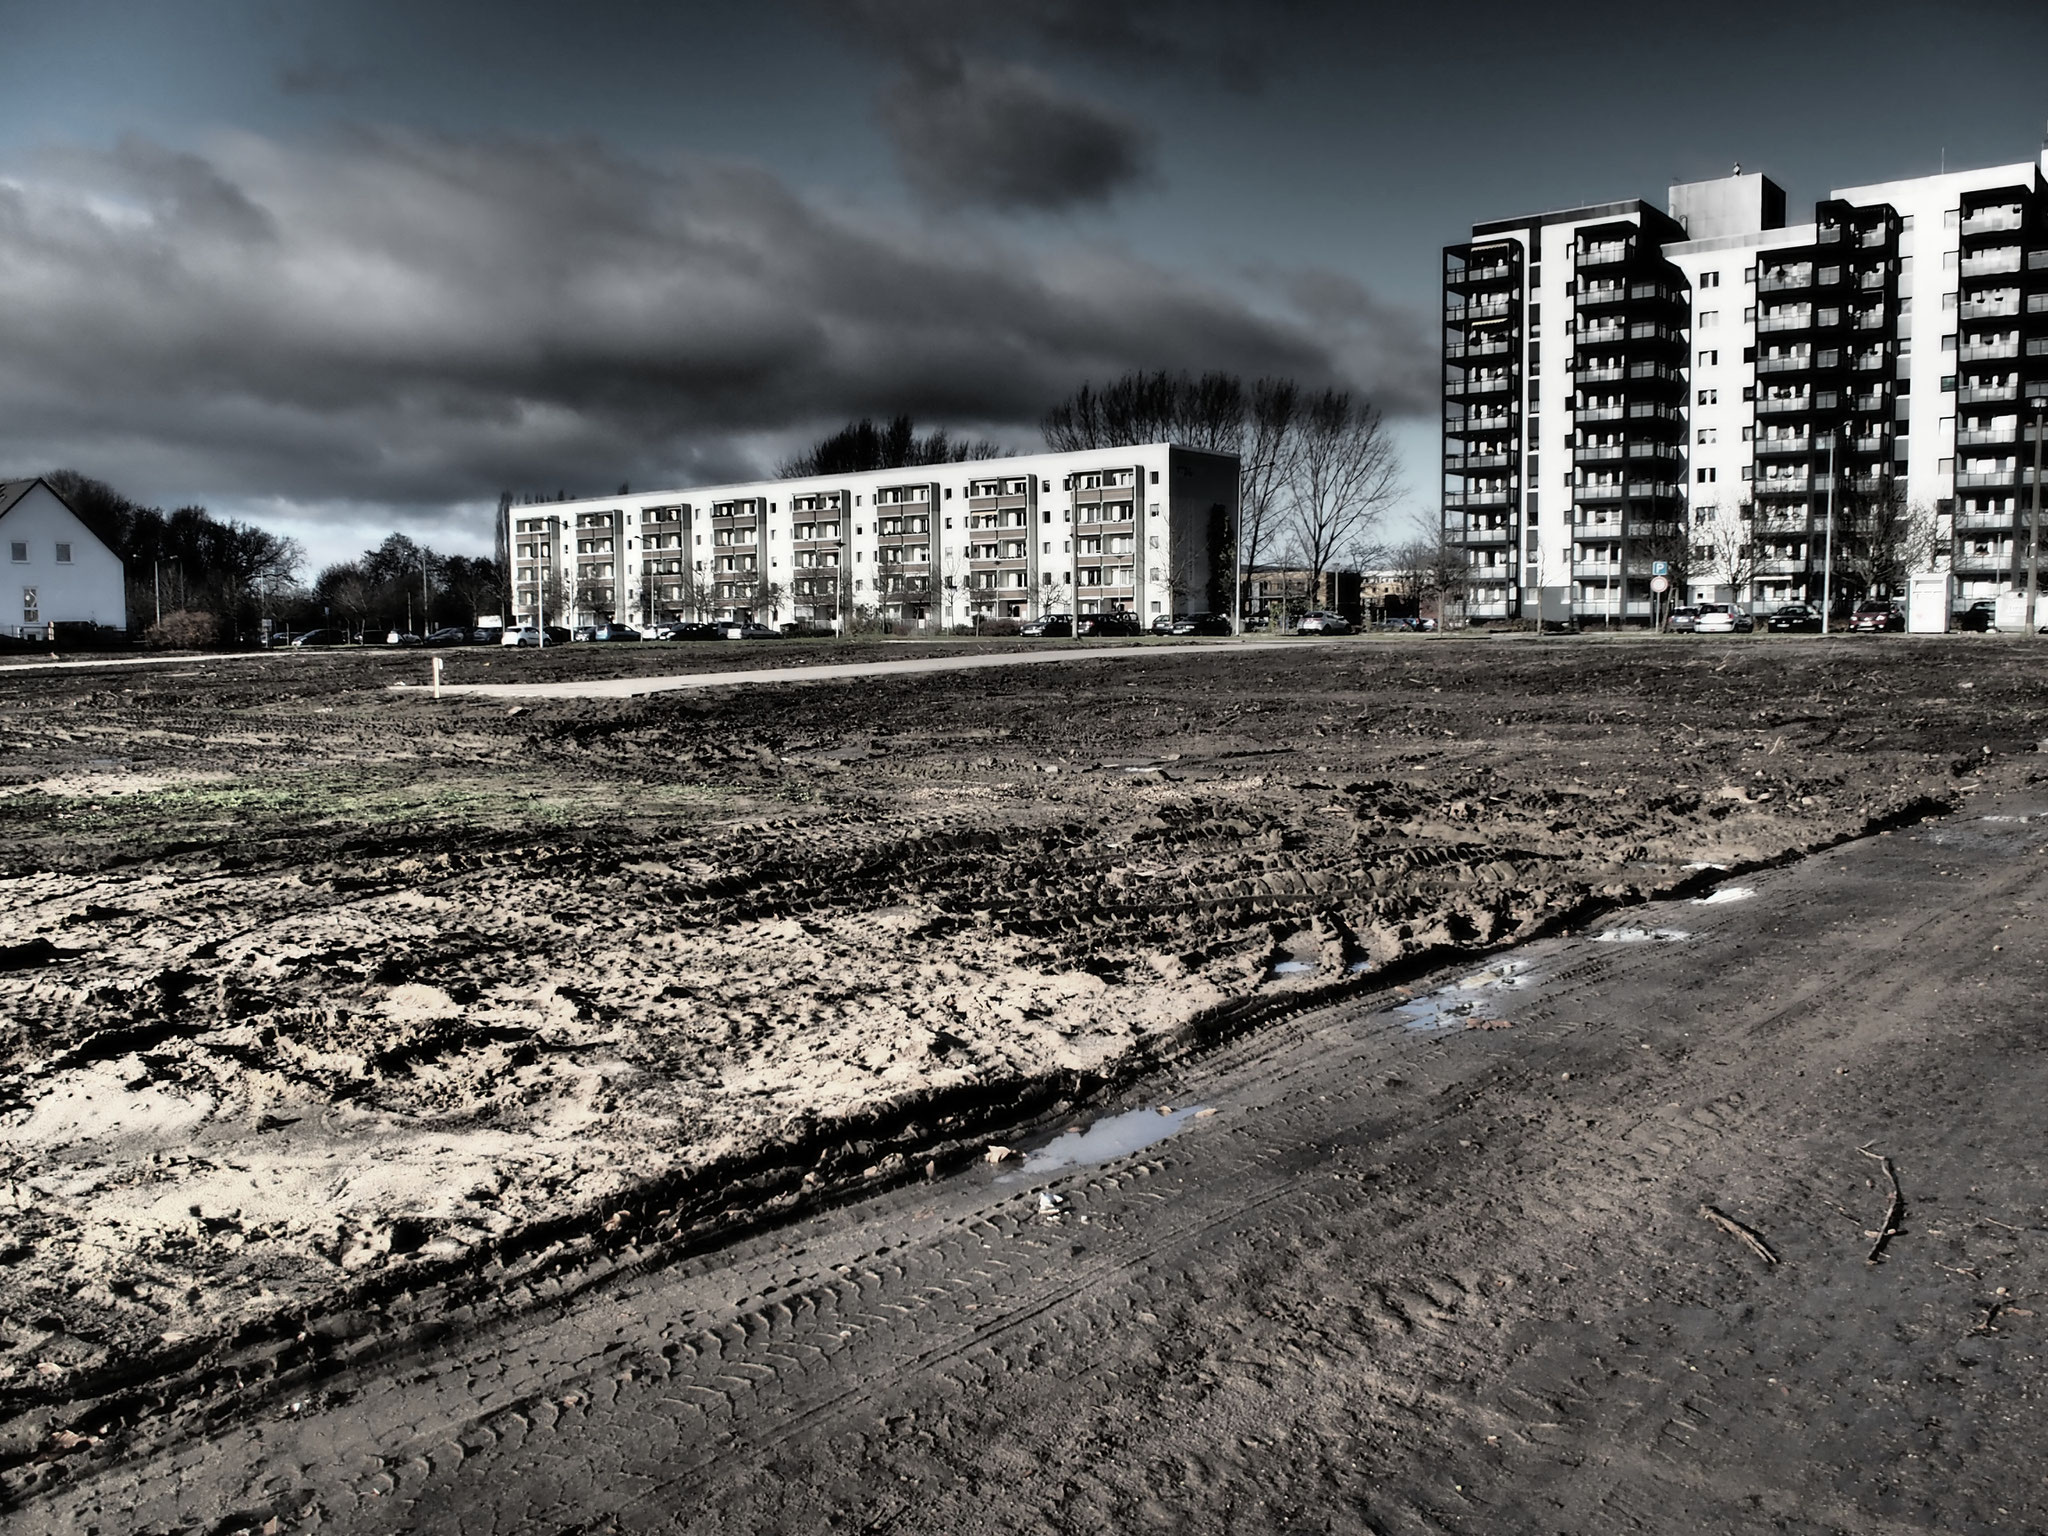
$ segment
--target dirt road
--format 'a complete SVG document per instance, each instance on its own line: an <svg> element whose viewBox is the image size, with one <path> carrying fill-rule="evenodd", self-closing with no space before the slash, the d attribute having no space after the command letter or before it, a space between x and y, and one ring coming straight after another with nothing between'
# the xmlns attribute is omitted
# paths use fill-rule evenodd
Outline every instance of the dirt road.
<svg viewBox="0 0 2048 1536"><path fill-rule="evenodd" d="M1538 942L1410 991L1318 1012L1182 1065L1131 1102L1162 1139L1098 1166L1009 1173L982 1166L815 1217L674 1270L639 1276L517 1325L450 1340L395 1369L339 1373L249 1425L92 1478L31 1508L39 1529L417 1531L1103 1530L1472 1532L2029 1530L2041 1528L2048 1220L2037 1109L2048 1083L2037 1008L2047 960L2048 794L2014 767L1965 795L1960 813ZM1891 1199L1885 1172L1862 1148L1890 1157L1904 1193L1903 1220L1869 1261ZM1760 1236L1775 1265L1699 1213L1705 1203Z"/></svg>

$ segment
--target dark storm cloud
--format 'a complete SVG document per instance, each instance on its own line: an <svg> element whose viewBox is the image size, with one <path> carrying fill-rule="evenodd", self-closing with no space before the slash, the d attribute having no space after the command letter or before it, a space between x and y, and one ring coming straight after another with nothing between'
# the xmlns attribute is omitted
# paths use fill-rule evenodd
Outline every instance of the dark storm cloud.
<svg viewBox="0 0 2048 1536"><path fill-rule="evenodd" d="M943 207L977 204L1000 209L1052 210L1101 202L1151 176L1151 136L1129 117L1063 89L1041 71L1026 65L985 63L957 56L917 60L880 102L880 116L914 189L928 202Z"/></svg>
<svg viewBox="0 0 2048 1536"><path fill-rule="evenodd" d="M823 212L759 169L694 159L654 169L581 145L382 132L311 150L240 135L197 155L130 138L111 151L68 150L0 182L0 465L39 467L69 462L145 496L429 506L490 497L498 488L595 490L749 472L801 434L861 413L909 412L1034 444L1036 417L1077 383L1139 366L1338 376L1345 362L1313 328L1109 248L979 241Z"/></svg>
<svg viewBox="0 0 2048 1536"><path fill-rule="evenodd" d="M912 189L933 206L1044 212L1107 203L1117 194L1155 180L1153 131L1110 102L1121 94L1114 82L1135 68L1157 71L1197 66L1235 85L1254 78L1261 49L1223 24L1232 8L1211 4L1167 5L1161 0L1009 0L858 0L817 10L840 33L898 63L900 72L882 84L876 108ZM1085 67L1079 84L1058 79L1050 70L1078 63Z"/></svg>

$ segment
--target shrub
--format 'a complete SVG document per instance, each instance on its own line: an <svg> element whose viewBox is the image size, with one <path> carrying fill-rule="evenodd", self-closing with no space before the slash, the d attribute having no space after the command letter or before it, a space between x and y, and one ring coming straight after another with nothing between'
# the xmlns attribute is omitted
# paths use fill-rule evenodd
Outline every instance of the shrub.
<svg viewBox="0 0 2048 1536"><path fill-rule="evenodd" d="M214 644L218 634L218 623L214 615L203 611L177 610L167 614L145 631L144 640L150 647L164 649L200 649Z"/></svg>

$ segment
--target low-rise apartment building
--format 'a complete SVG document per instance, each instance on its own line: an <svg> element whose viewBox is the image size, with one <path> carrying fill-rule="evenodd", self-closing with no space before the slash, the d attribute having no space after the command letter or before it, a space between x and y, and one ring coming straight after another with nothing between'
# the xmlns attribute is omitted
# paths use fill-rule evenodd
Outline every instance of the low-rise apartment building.
<svg viewBox="0 0 2048 1536"><path fill-rule="evenodd" d="M2048 149L2041 160L1834 190L1804 224L1787 224L1784 191L1754 172L1672 187L1664 210L1635 199L1486 222L1444 253L1444 527L1466 558L1465 611L1474 619L1546 614L1642 621L1653 613L1653 578L1664 576L1672 596L1769 604L1822 598L1832 529L1836 566L1879 560L1882 540L1909 547L1911 568L1947 575L1955 607L2023 582L2037 438L2048 390Z"/></svg>
<svg viewBox="0 0 2048 1536"><path fill-rule="evenodd" d="M509 506L506 511L515 619L574 625L710 619L834 622L865 614L912 629L951 627L983 618L1030 618L1049 613L1230 611L1239 463L1234 456L1158 444Z"/></svg>

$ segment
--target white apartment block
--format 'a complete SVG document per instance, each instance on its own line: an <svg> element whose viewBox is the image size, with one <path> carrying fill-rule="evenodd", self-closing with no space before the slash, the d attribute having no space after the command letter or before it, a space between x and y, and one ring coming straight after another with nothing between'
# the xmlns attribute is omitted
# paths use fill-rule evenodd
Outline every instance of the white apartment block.
<svg viewBox="0 0 2048 1536"><path fill-rule="evenodd" d="M1936 541L1924 568L1947 575L1954 607L2023 583L2040 416L2048 399L2048 148L2039 160L1833 191L1806 224L1787 225L1784 192L1757 173L1671 187L1666 211L1632 200L1474 225L1471 240L1444 249L1444 529L1466 552L1468 616L1648 620L1659 564L1677 597L1760 605L1821 598L1828 528L1875 501L1927 510Z"/></svg>
<svg viewBox="0 0 2048 1536"><path fill-rule="evenodd" d="M1236 457L1159 444L509 506L507 513L515 619L571 625L713 619L834 622L863 612L913 630L971 623L977 617L1030 618L1052 613L1130 612L1145 618L1178 612L1229 611L1239 479Z"/></svg>

